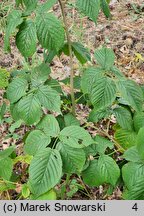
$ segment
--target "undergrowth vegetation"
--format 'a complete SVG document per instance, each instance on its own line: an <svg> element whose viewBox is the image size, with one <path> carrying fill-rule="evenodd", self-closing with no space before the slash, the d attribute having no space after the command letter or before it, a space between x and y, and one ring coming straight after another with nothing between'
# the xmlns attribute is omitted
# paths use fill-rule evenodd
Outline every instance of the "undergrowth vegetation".
<svg viewBox="0 0 144 216"><path fill-rule="evenodd" d="M16 189L17 185L20 185L21 189L16 199L69 199L79 190L86 194L89 199L93 199L93 196L89 193L89 188L103 186L107 188L106 193L112 193L117 187L121 187L123 191L123 199L144 199L144 110L143 106L144 100L144 88L133 81L125 77L123 73L115 66L115 55L113 50L104 46L96 50L93 57L95 61L91 61L91 54L84 44L71 40L71 36L69 32L65 8L68 1L58 0L61 10L61 15L62 19L58 19L51 10L57 0L48 0L44 3L40 3L35 0L16 0L14 9L10 11L7 17L7 23L4 41L5 47L5 51L10 52L10 37L14 35L16 46L30 67L12 71L10 74L4 69L0 68L0 87L6 90L4 97L9 100L10 106L3 103L0 110L0 119L2 124L4 120L4 115L7 109L9 109L14 123L13 127L17 128L24 124L28 126L29 130L23 138L23 154L18 155L16 150L17 146L13 145L6 149L0 152L0 191L2 192ZM107 18L111 18L109 7L109 1L103 0L76 0L72 6L85 16L88 16L91 21L96 23L101 9ZM70 79L62 80L63 83L68 82L70 87L70 97L64 92L59 81L51 78L51 62L55 56L61 56L61 54L69 55L70 75ZM77 104L82 104L88 107L90 111L87 121L82 126L77 118L76 108ZM37 44L41 45L44 50L43 62L36 66L31 63L31 58L37 52ZM14 170L17 163L22 163L26 165L22 172L25 172L26 177L23 182L15 175ZM81 73L79 76L75 76L74 71L73 60L75 56L82 66ZM91 124L93 130L97 129L100 133L93 137L87 129ZM105 118L106 125L105 129L97 128L97 123ZM111 118L115 118L111 132L109 127ZM10 132L14 132L12 127Z"/></svg>

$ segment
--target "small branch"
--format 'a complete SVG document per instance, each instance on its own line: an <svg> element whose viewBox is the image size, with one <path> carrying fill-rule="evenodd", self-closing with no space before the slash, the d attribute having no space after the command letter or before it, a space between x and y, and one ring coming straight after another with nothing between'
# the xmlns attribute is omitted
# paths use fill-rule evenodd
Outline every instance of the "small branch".
<svg viewBox="0 0 144 216"><path fill-rule="evenodd" d="M70 58L70 70L71 68L70 75L70 89L71 93L72 107L72 112L74 116L75 114L75 103L74 88L74 74L73 59L72 48L70 36L68 29L68 26L65 13L64 4L62 0L58 0L61 8L62 15L65 28L66 35L67 39L69 52Z"/></svg>
<svg viewBox="0 0 144 216"><path fill-rule="evenodd" d="M125 151L125 149L121 146L120 145L113 137L109 135L107 131L97 128L97 127L90 124L86 122L84 123L87 124L83 127L90 127L96 130L101 134L102 134L108 138L114 143L117 148L117 151L121 152L119 153L124 153Z"/></svg>
<svg viewBox="0 0 144 216"><path fill-rule="evenodd" d="M87 189L86 186L80 176L79 175L79 180L82 185L84 188L86 192L86 194L92 201L93 199L93 198Z"/></svg>
<svg viewBox="0 0 144 216"><path fill-rule="evenodd" d="M66 179L65 183L64 181L64 186L61 196L62 201L63 200L67 198L66 196L67 188L69 185L71 175L69 174L67 174Z"/></svg>

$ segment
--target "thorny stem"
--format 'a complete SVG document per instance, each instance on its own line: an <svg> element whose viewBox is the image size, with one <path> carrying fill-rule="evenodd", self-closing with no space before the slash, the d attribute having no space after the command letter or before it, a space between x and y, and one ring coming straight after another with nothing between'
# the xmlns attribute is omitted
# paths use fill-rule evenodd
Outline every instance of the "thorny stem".
<svg viewBox="0 0 144 216"><path fill-rule="evenodd" d="M70 36L68 28L68 26L65 13L64 6L65 3L62 0L58 0L61 8L62 15L65 28L66 35L67 39L69 52L70 58L70 70L71 68L70 75L70 88L71 92L72 108L72 113L75 117L76 112L75 111L75 103L74 88L74 74L73 59L72 48Z"/></svg>
<svg viewBox="0 0 144 216"><path fill-rule="evenodd" d="M8 190L6 191L8 200L10 200L10 195Z"/></svg>
<svg viewBox="0 0 144 216"><path fill-rule="evenodd" d="M0 180L0 183L11 183L11 184L18 185L18 183L17 182L5 181L4 180ZM20 185L20 184L19 185Z"/></svg>
<svg viewBox="0 0 144 216"><path fill-rule="evenodd" d="M106 155L109 156L110 156L118 152L118 150L114 150L114 151ZM94 159L98 159L100 155L96 156L94 156Z"/></svg>
<svg viewBox="0 0 144 216"><path fill-rule="evenodd" d="M79 175L79 179L86 192L88 197L92 200L93 200L93 197L91 196L84 183L80 176Z"/></svg>
<svg viewBox="0 0 144 216"><path fill-rule="evenodd" d="M67 186L69 185L71 175L69 174L67 174L65 183L63 192L61 197L62 201L64 199L66 199Z"/></svg>
<svg viewBox="0 0 144 216"><path fill-rule="evenodd" d="M117 151L119 150L119 152L124 153L125 151L125 149L120 146L119 143L117 143L115 139L111 136L109 135L107 131L103 130L100 129L95 126L88 124L90 123L84 122L86 123L85 127L91 126L90 127L99 131L99 132L107 137L114 143L118 150Z"/></svg>

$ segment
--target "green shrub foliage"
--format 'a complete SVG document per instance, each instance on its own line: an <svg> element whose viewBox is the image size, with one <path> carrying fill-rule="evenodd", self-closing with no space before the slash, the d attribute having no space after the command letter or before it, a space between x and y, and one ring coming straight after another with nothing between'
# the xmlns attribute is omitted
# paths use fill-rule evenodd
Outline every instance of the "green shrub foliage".
<svg viewBox="0 0 144 216"><path fill-rule="evenodd" d="M16 7L8 14L4 41L5 45L5 51L10 51L10 36L14 35L17 47L27 62L36 52L38 43L48 55L44 57L44 61L36 66L32 64L30 68L12 72L9 81L9 85L7 80L8 76L6 70L0 69L0 87L6 88L6 96L10 103L10 111L14 121L20 121L32 128L30 132L24 137L24 155L20 156L15 156L15 146L10 147L0 153L0 178L2 178L5 184L0 183L0 191L4 191L10 189L14 189L13 166L18 160L29 164L27 183L22 186L22 197L32 199L56 199L56 195L54 189L57 184L59 184L64 174L68 176L74 174L82 178L84 183L92 187L106 184L111 185L114 189L120 182L124 190L123 199L144 199L144 119L143 104L144 100L142 88L133 81L126 78L115 65L115 55L112 49L106 47L102 47L96 50L94 54L96 65L84 66L82 76L74 78L74 87L79 91L82 103L86 104L91 108L91 112L89 113L88 122L98 123L100 120L115 118L116 123L113 129L115 134L113 139L105 130L105 137L98 135L93 138L87 130L80 126L80 123L76 117L70 113L65 111L65 106L69 107L70 102L62 90L60 84L57 80L52 79L50 75L51 71L49 64L55 55L59 56L63 53L71 56L69 46L71 46L72 55L76 57L82 66L91 61L91 56L89 50L82 44L76 41L67 41L64 23L55 16L51 9L57 1L55 0L49 0L42 4L37 1L16 0ZM74 5L77 10L92 21L96 23L100 10L102 10L106 17L110 19L109 1L103 0L76 0ZM125 162L122 169L112 153L114 148L119 152L124 153L122 156ZM75 92L75 101L78 102ZM62 81L69 83L69 80Z"/></svg>

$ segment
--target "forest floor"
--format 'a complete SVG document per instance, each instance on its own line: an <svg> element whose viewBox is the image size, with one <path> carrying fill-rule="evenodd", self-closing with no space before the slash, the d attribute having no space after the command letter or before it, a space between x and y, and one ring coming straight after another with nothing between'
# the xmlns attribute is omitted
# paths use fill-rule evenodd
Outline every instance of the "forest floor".
<svg viewBox="0 0 144 216"><path fill-rule="evenodd" d="M95 49L103 45L111 48L114 50L116 57L115 63L118 67L126 76L140 84L144 85L144 5L143 0L121 0L117 1L113 0L110 5L112 16L112 20L107 20L101 12L96 25L86 17L83 17L78 14L75 9L71 7L73 0L71 0L67 8L67 17L69 25L69 29L73 40L83 42L93 55ZM17 151L18 155L22 154L22 148L23 144L22 139L24 133L30 129L25 126L16 129L18 125L14 125L9 113L8 111L5 116L5 122L0 125L0 148L5 149L13 143L18 146ZM11 41L11 54L5 54L3 50L3 33L0 29L0 66L10 71L21 68L26 65L26 64L16 47L13 38ZM69 66L69 58L63 55L59 58L55 58L53 61L52 72L52 76L58 79L63 79L69 76L70 69ZM103 188L97 188L89 189L88 187L89 193L94 194L96 199L121 199L121 191L118 187L113 194L107 197L104 197ZM79 105L77 108L78 117L83 122L87 116L87 109ZM38 57L34 56L33 60L36 65L41 60L43 55L39 51L42 47L38 47ZM75 74L79 74L82 68L76 60L74 62ZM90 199L78 192L72 199ZM61 17L59 6L55 5L53 9L58 17ZM3 96L4 92L0 89L0 107L3 102ZM20 164L17 168L17 172L22 172L23 167ZM90 129L90 132L95 134L98 132Z"/></svg>

